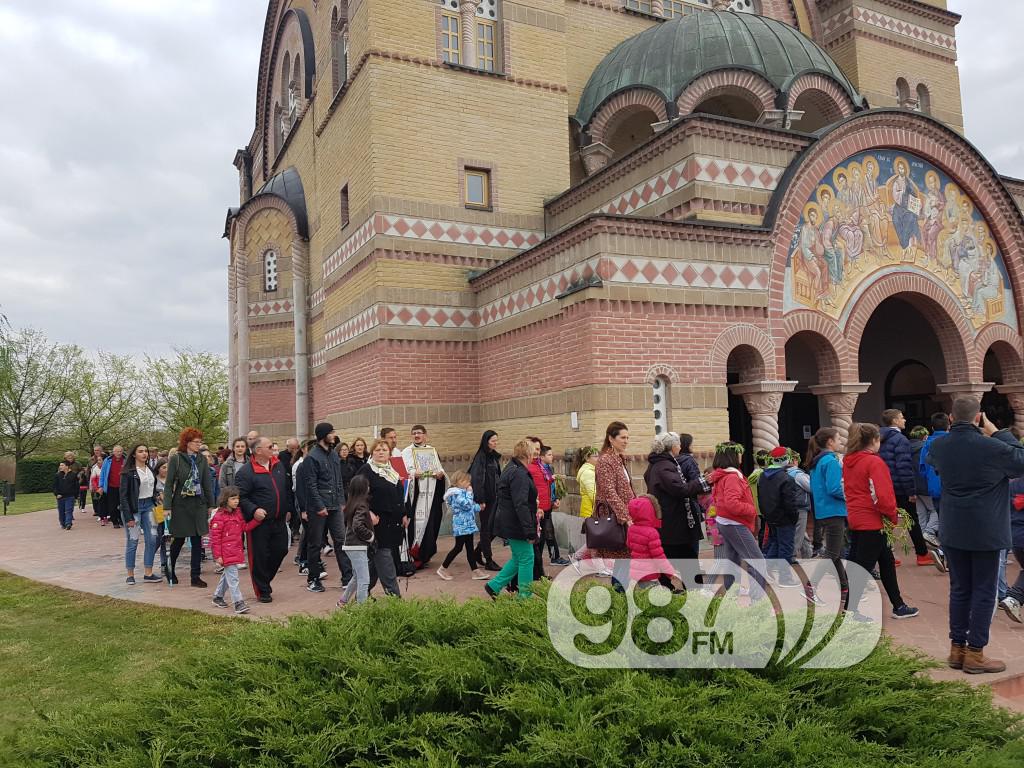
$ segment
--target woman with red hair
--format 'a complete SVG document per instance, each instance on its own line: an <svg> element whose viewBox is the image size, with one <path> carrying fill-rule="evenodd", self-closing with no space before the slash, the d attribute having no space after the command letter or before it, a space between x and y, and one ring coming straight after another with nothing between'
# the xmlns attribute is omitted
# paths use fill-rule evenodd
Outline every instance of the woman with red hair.
<svg viewBox="0 0 1024 768"><path fill-rule="evenodd" d="M191 586L204 588L208 585L200 578L200 568L202 557L202 537L208 533L209 513L215 508L211 476L207 461L200 451L202 444L202 432L194 428L185 428L179 435L178 451L169 459L164 494L164 509L168 532L173 538L170 553L169 565L165 575L170 586L179 583L175 573L175 565L186 538L189 539L191 551Z"/></svg>

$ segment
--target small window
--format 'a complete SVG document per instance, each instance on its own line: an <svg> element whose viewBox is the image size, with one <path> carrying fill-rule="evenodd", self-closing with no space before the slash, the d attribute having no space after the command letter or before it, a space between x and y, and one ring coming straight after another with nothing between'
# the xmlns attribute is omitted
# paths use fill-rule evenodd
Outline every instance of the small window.
<svg viewBox="0 0 1024 768"><path fill-rule="evenodd" d="M907 109L912 107L909 85L905 78L899 77L896 82L896 91L898 106L901 108Z"/></svg>
<svg viewBox="0 0 1024 768"><path fill-rule="evenodd" d="M684 5L685 5L684 0L664 0L663 7L663 14L665 18L674 18L683 16L685 14Z"/></svg>
<svg viewBox="0 0 1024 768"><path fill-rule="evenodd" d="M649 14L652 13L652 5L651 0L626 0L626 8Z"/></svg>
<svg viewBox="0 0 1024 768"><path fill-rule="evenodd" d="M443 13L441 21L441 44L443 60L448 63L461 64L460 45L460 21L457 15L450 13Z"/></svg>
<svg viewBox="0 0 1024 768"><path fill-rule="evenodd" d="M659 376L654 381L652 385L653 395L653 413L655 424L655 435L661 435L668 431L668 405L669 384L666 378Z"/></svg>
<svg viewBox="0 0 1024 768"><path fill-rule="evenodd" d="M917 87L917 109L922 113L927 114L931 114L931 107L930 94L928 88L921 82Z"/></svg>
<svg viewBox="0 0 1024 768"><path fill-rule="evenodd" d="M479 69L489 72L495 72L495 45L494 40L495 26L494 22L486 21L477 21L477 65Z"/></svg>
<svg viewBox="0 0 1024 768"><path fill-rule="evenodd" d="M486 170L474 169L467 169L465 173L465 206L476 208L489 208L491 204L490 181L490 172Z"/></svg>
<svg viewBox="0 0 1024 768"><path fill-rule="evenodd" d="M349 223L349 188L347 184L342 187L340 194L340 225L343 230Z"/></svg>
<svg viewBox="0 0 1024 768"><path fill-rule="evenodd" d="M264 253L264 288L265 292L272 292L277 290L278 284L278 257L275 251L269 250Z"/></svg>

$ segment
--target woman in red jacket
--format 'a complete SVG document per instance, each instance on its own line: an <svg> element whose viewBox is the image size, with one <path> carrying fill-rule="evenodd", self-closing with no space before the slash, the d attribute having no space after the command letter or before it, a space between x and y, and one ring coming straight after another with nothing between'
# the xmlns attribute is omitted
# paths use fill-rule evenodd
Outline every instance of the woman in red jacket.
<svg viewBox="0 0 1024 768"><path fill-rule="evenodd" d="M717 529L722 539L725 557L740 568L746 567L751 576L767 594L768 589L765 577L765 564L763 555L755 537L756 511L750 487L740 468L743 446L727 441L717 446L708 482L712 484L712 502ZM731 588L734 578L730 575L725 576L726 589Z"/></svg>
<svg viewBox="0 0 1024 768"><path fill-rule="evenodd" d="M856 611L865 585L866 574L878 565L882 583L892 605L892 616L897 619L908 618L918 615L918 609L906 604L900 593L896 574L894 556L883 534L883 517L895 524L899 522L895 494L888 466L878 455L880 444L880 430L875 424L851 424L842 470L851 540L851 560L865 570L855 578L851 575L849 610Z"/></svg>

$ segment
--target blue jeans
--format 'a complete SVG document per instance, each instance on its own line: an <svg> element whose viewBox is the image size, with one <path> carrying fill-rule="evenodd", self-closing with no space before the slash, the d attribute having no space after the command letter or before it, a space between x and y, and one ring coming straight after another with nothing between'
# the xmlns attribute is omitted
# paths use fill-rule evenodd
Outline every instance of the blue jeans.
<svg viewBox="0 0 1024 768"><path fill-rule="evenodd" d="M62 527L71 526L74 521L73 515L76 498L72 496L65 496L57 499L59 522Z"/></svg>
<svg viewBox="0 0 1024 768"><path fill-rule="evenodd" d="M767 541L764 554L766 558L770 560L775 559L784 560L791 564L795 564L794 551L794 541L796 530L796 525L782 525L778 526L769 526Z"/></svg>
<svg viewBox="0 0 1024 768"><path fill-rule="evenodd" d="M239 585L239 572L237 564L225 566L214 592L214 596L223 598L225 593L229 592L233 603L237 604L244 601Z"/></svg>
<svg viewBox="0 0 1024 768"><path fill-rule="evenodd" d="M348 603L354 592L358 603L367 602L370 578L369 571L369 555L366 548L354 547L350 549L346 548L345 553L350 561L353 572L348 582L343 589L342 596L342 602Z"/></svg>
<svg viewBox="0 0 1024 768"><path fill-rule="evenodd" d="M1006 572L1009 550L1002 550L999 555L999 561L997 583L997 600L1002 601L1007 596L1008 586L1006 579Z"/></svg>
<svg viewBox="0 0 1024 768"><path fill-rule="evenodd" d="M136 563L137 549L140 536L144 541L144 567L148 570L152 569L156 551L158 546L157 530L153 518L153 503L151 499L139 499L138 504L138 511L134 518L135 526L131 527L125 526L126 543L125 558L125 566L128 571L134 571Z"/></svg>
<svg viewBox="0 0 1024 768"><path fill-rule="evenodd" d="M997 583L1000 552L996 550L988 551L971 551L946 546L944 550L948 566L950 581L949 616L950 630L949 636L954 643L967 644L975 648L983 648L988 644L990 627L996 602Z"/></svg>

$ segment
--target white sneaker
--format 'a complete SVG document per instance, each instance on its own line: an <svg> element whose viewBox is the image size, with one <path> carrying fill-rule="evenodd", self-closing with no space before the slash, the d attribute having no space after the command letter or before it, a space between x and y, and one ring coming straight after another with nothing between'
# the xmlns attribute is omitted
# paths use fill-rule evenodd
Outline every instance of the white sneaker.
<svg viewBox="0 0 1024 768"><path fill-rule="evenodd" d="M480 568L478 568L473 571L472 580L490 580L490 574L486 571Z"/></svg>
<svg viewBox="0 0 1024 768"><path fill-rule="evenodd" d="M446 581L450 581L454 579L443 565L437 569L437 575L442 579Z"/></svg>
<svg viewBox="0 0 1024 768"><path fill-rule="evenodd" d="M329 555L333 553L334 549L332 545L328 544L322 548L321 553L325 556Z"/></svg>
<svg viewBox="0 0 1024 768"><path fill-rule="evenodd" d="M1008 596L999 602L999 606L1009 618L1016 623L1024 623L1021 614L1021 603L1013 597Z"/></svg>
<svg viewBox="0 0 1024 768"><path fill-rule="evenodd" d="M569 554L570 563L577 573L578 575L583 576L582 571L581 562L575 551Z"/></svg>

